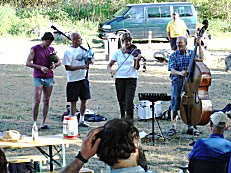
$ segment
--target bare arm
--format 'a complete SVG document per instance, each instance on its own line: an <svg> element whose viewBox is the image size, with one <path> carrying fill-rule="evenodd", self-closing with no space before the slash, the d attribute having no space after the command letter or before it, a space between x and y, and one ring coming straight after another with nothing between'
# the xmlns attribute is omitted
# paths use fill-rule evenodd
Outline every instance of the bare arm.
<svg viewBox="0 0 231 173"><path fill-rule="evenodd" d="M32 49L31 49L26 62L26 66L29 67L36 69L41 69L44 73L48 73L48 72L50 69L44 66L35 64L33 62L35 54L34 50ZM58 63L57 61L57 65L60 61L60 66L61 64L60 60Z"/></svg>
<svg viewBox="0 0 231 173"><path fill-rule="evenodd" d="M114 65L116 61L115 60L111 60L108 65L107 68L108 72L110 73L112 77L115 75L116 71L112 70L112 66Z"/></svg>
<svg viewBox="0 0 231 173"><path fill-rule="evenodd" d="M96 140L94 144L92 143L94 139L96 134L100 132L103 129L100 127L95 129L94 129L89 132L86 138L82 143L81 150L81 154L83 158L87 160L94 156L96 153L101 139L99 138ZM82 167L84 164L80 159L76 158L72 161L72 162L67 165L61 172L62 173L70 173L79 172L79 171Z"/></svg>
<svg viewBox="0 0 231 173"><path fill-rule="evenodd" d="M180 71L174 70L176 69L171 68L171 70L170 74L174 75L185 76L187 75L187 71L186 70Z"/></svg>
<svg viewBox="0 0 231 173"><path fill-rule="evenodd" d="M37 65L33 63L33 58L34 60L35 53L33 49L31 49L26 62L26 66L29 67L37 69L41 69L42 66L41 65Z"/></svg>
<svg viewBox="0 0 231 173"><path fill-rule="evenodd" d="M200 58L203 62L204 58L204 53L205 49L201 46L201 38L197 39L197 40L199 48L199 60Z"/></svg>
<svg viewBox="0 0 231 173"><path fill-rule="evenodd" d="M65 65L65 69L69 71L74 71L84 69L89 69L89 65L75 66Z"/></svg>
<svg viewBox="0 0 231 173"><path fill-rule="evenodd" d="M61 62L59 58L57 63L54 63L55 67L55 68L61 65Z"/></svg>
<svg viewBox="0 0 231 173"><path fill-rule="evenodd" d="M170 32L166 33L168 34L168 38L170 42Z"/></svg>
<svg viewBox="0 0 231 173"><path fill-rule="evenodd" d="M142 56L140 55L138 55L135 60L134 64L134 68L137 70L139 70L140 66L140 61Z"/></svg>

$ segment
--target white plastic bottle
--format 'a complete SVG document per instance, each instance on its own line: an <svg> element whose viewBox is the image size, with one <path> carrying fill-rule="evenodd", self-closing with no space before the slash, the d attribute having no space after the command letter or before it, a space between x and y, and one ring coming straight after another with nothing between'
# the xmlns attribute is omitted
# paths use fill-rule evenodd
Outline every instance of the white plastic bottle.
<svg viewBox="0 0 231 173"><path fill-rule="evenodd" d="M37 142L38 140L38 128L36 123L35 121L32 127L32 137L33 141Z"/></svg>

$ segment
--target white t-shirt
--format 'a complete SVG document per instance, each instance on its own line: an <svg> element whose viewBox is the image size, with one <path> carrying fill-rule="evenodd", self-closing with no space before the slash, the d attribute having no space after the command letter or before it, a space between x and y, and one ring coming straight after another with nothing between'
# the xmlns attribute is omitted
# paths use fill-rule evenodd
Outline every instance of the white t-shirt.
<svg viewBox="0 0 231 173"><path fill-rule="evenodd" d="M79 47L76 48L70 47L64 52L64 56L62 62L63 65L76 66L81 66L85 65L84 57L86 56L86 51ZM67 77L67 81L70 82L79 81L85 79L87 70L85 69L82 69L73 71L66 70Z"/></svg>
<svg viewBox="0 0 231 173"><path fill-rule="evenodd" d="M116 61L118 65L118 69L119 68L116 73L116 78L137 78L138 76L137 71L134 67L134 61L135 57L132 55L125 53L127 54L123 54L121 50L119 48L115 53L112 58L112 60ZM125 60L128 56L128 58L125 62ZM122 67L121 65L122 63Z"/></svg>

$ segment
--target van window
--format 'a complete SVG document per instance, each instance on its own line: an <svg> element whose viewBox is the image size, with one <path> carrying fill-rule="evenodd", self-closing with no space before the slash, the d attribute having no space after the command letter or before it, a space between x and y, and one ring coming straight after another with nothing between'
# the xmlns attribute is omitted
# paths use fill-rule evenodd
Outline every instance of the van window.
<svg viewBox="0 0 231 173"><path fill-rule="evenodd" d="M122 8L113 15L113 17L121 17L128 11L129 7L126 6Z"/></svg>
<svg viewBox="0 0 231 173"><path fill-rule="evenodd" d="M171 17L170 12L170 7L160 7L161 15L161 17Z"/></svg>
<svg viewBox="0 0 231 173"><path fill-rule="evenodd" d="M174 6L173 9L173 11L178 13L180 17L182 17L193 16L193 15L192 11L191 6Z"/></svg>
<svg viewBox="0 0 231 173"><path fill-rule="evenodd" d="M128 13L127 13L125 18L137 19L141 19L145 17L144 16L143 7L137 7L135 8L131 8Z"/></svg>
<svg viewBox="0 0 231 173"><path fill-rule="evenodd" d="M147 12L148 18L160 18L167 17L171 17L170 12L170 7L149 7L148 9L147 7Z"/></svg>

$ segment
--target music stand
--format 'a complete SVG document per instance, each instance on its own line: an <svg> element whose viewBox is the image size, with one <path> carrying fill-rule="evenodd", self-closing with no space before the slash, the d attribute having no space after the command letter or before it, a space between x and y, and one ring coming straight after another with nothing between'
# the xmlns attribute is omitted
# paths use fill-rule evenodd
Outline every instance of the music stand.
<svg viewBox="0 0 231 173"><path fill-rule="evenodd" d="M149 134L147 135L152 135L153 146L155 142L155 137L153 136L157 135L164 138L165 141L165 138L162 131L158 121L155 117L154 109L154 105L156 101L160 100L163 101L167 101L171 100L171 96L169 96L165 93L138 93L139 100L147 100L151 102L152 102L151 106L150 106L152 110L152 132ZM156 134L155 131L155 121L156 121L158 126L161 133L161 136L160 134Z"/></svg>
<svg viewBox="0 0 231 173"><path fill-rule="evenodd" d="M152 132L148 134L149 135L147 136L152 135L153 146L155 142L155 135L160 136L158 137L163 137L165 141L165 138L162 131L158 121L155 117L155 113L154 108L155 101L151 101L152 103L150 106L150 107L152 110ZM155 131L155 121L156 121L160 131L161 135L160 134L156 134Z"/></svg>

